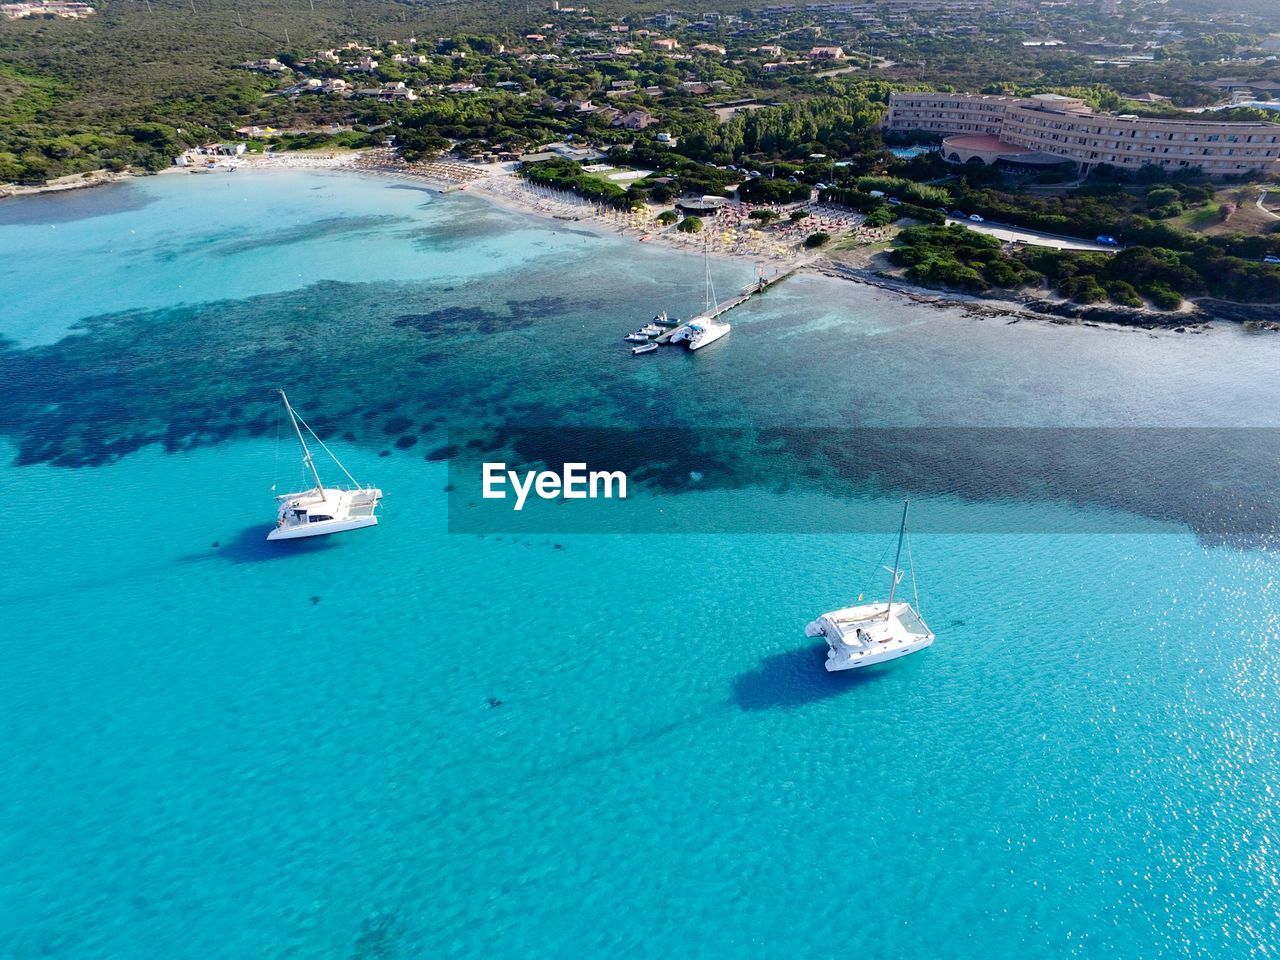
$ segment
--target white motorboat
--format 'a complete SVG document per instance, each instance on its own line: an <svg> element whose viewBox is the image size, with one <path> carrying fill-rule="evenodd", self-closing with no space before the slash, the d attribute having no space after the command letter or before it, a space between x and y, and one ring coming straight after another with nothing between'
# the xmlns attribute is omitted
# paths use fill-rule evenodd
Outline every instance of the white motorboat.
<svg viewBox="0 0 1280 960"><path fill-rule="evenodd" d="M897 550L887 602L855 605L823 614L806 626L806 635L810 637L824 636L829 647L825 667L829 673L880 664L917 652L932 645L936 636L927 626L918 611L919 601L915 595L915 606L905 602L894 602L895 590L903 575L900 564L903 544L905 539L909 499L904 505ZM915 580L912 568L912 585L914 594ZM910 549L908 545L908 558L910 567Z"/></svg>
<svg viewBox="0 0 1280 960"><path fill-rule="evenodd" d="M656 351L659 346L656 342L649 342L649 343L633 347L631 351L633 355L638 355Z"/></svg>
<svg viewBox="0 0 1280 960"><path fill-rule="evenodd" d="M665 329L655 324L651 324L646 326L637 332L649 337L658 336L664 332Z"/></svg>
<svg viewBox="0 0 1280 960"><path fill-rule="evenodd" d="M675 318L670 318L665 311L655 317L652 323L665 328L680 326L680 321Z"/></svg>
<svg viewBox="0 0 1280 960"><path fill-rule="evenodd" d="M309 490L276 496L279 504L276 526L267 535L267 540L287 540L331 534L376 525L378 521L375 512L383 495L380 489L358 483L318 436L293 410L282 389L280 395L293 425L303 453L303 462L316 484ZM329 456L353 485L349 488L324 487L303 434L303 427Z"/></svg>

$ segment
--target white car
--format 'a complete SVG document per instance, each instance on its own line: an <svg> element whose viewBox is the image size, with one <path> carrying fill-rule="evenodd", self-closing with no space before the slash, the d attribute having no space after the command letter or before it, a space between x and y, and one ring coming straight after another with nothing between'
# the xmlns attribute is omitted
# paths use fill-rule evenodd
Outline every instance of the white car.
<svg viewBox="0 0 1280 960"><path fill-rule="evenodd" d="M984 218L977 214L971 214L968 218L970 221L980 223L984 222Z"/></svg>

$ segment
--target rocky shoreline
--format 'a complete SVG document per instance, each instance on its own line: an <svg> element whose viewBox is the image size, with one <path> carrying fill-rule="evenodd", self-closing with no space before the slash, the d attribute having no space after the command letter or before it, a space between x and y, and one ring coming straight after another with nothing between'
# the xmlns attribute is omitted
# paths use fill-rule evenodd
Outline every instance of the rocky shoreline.
<svg viewBox="0 0 1280 960"><path fill-rule="evenodd" d="M1244 304L1206 298L1189 301L1183 310L1166 312L1108 304L1081 304L1046 298L1013 294L978 295L952 291L932 291L893 277L881 271L853 266L829 259L821 259L809 264L810 268L824 275L877 287L922 304L962 309L971 315L993 318L1005 318L1011 323L1024 319L1034 319L1061 324L1077 324L1096 327L1105 325L1180 333L1203 333L1213 329L1213 322L1240 324L1255 330L1280 331L1280 304Z"/></svg>

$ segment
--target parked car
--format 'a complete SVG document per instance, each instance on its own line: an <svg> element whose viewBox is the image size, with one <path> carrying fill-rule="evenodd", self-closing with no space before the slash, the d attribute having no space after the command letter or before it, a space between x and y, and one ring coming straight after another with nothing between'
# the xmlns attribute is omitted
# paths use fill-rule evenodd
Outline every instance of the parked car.
<svg viewBox="0 0 1280 960"><path fill-rule="evenodd" d="M979 223L984 222L984 218L976 213L968 216L968 220Z"/></svg>
<svg viewBox="0 0 1280 960"><path fill-rule="evenodd" d="M1273 255L1268 255L1263 258L1263 262L1267 264L1280 264L1280 257Z"/></svg>
<svg viewBox="0 0 1280 960"><path fill-rule="evenodd" d="M951 216L958 219L964 219L966 215L962 212L957 210L952 210Z"/></svg>
<svg viewBox="0 0 1280 960"><path fill-rule="evenodd" d="M902 205L902 201L896 198L891 197L887 199L888 204L896 206Z"/></svg>
<svg viewBox="0 0 1280 960"><path fill-rule="evenodd" d="M1118 240L1114 237L1110 235L1098 235L1095 241L1099 244L1113 246L1119 246Z"/></svg>

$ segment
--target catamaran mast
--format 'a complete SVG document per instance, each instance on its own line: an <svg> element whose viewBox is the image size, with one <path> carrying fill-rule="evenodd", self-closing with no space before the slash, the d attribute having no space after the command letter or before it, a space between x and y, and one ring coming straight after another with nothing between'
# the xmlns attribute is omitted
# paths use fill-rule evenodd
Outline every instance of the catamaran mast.
<svg viewBox="0 0 1280 960"><path fill-rule="evenodd" d="M904 508L901 522L900 531L892 577L886 614L886 619L890 618L895 589L899 579L900 559L905 533L909 503L909 498L904 503Z"/></svg>
<svg viewBox="0 0 1280 960"><path fill-rule="evenodd" d="M309 449L304 438L296 416L283 389L279 389L279 393L289 414L296 433L304 453L304 463L310 470L315 480L317 490L322 492L323 486Z"/></svg>
<svg viewBox="0 0 1280 960"><path fill-rule="evenodd" d="M714 290L712 282L709 260L709 232L704 238L704 262L705 284L705 315L710 319L714 304Z"/></svg>

